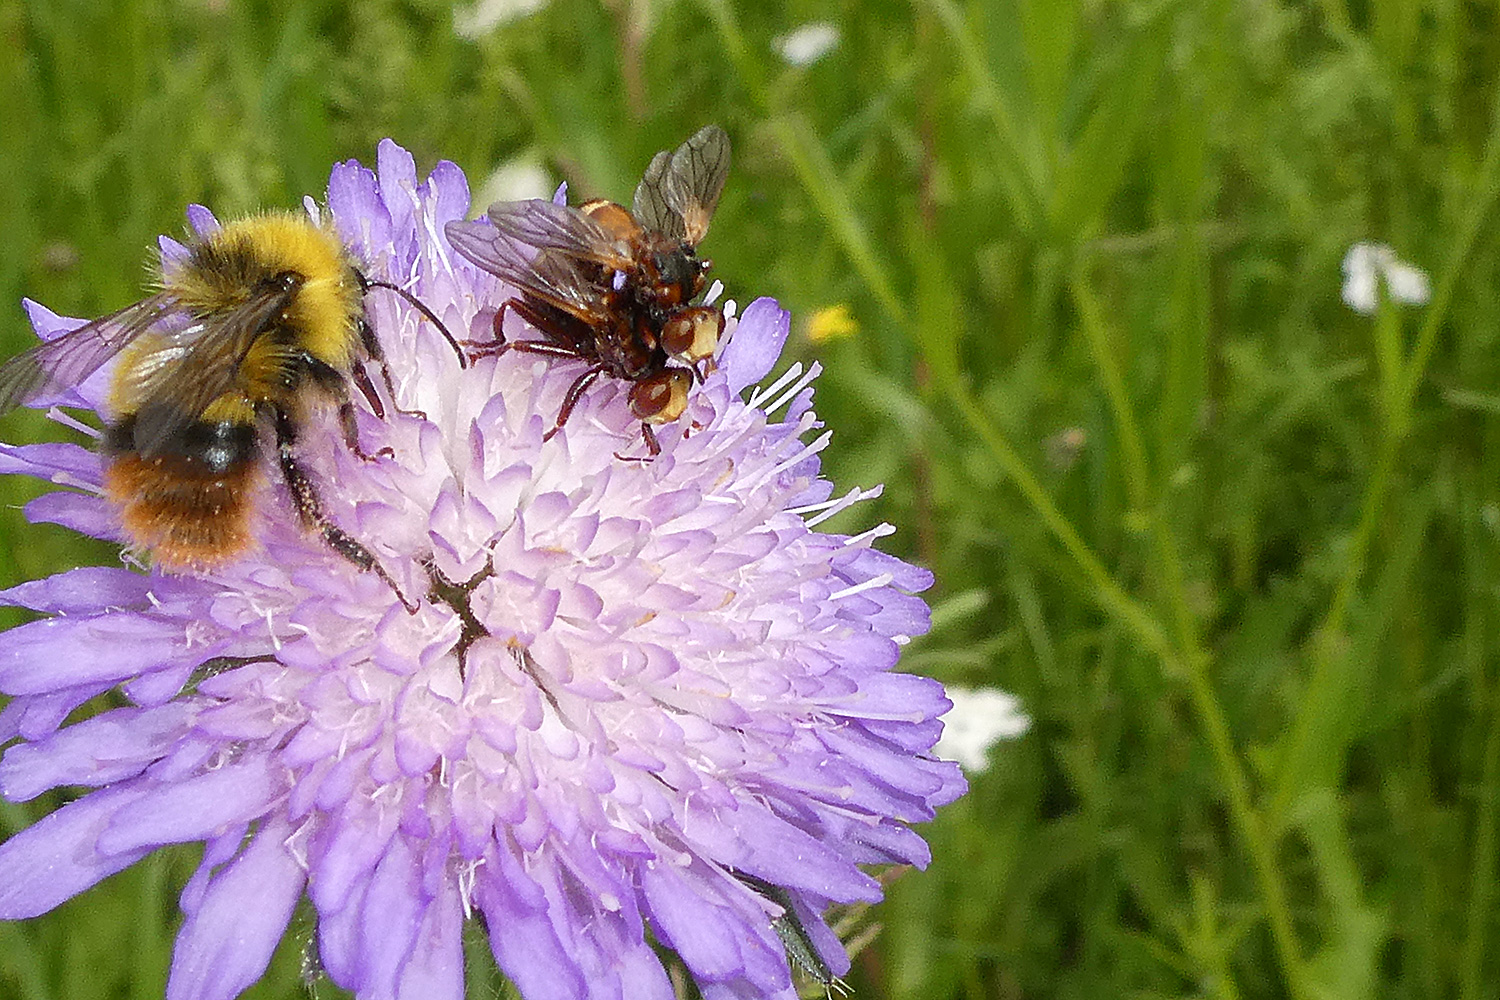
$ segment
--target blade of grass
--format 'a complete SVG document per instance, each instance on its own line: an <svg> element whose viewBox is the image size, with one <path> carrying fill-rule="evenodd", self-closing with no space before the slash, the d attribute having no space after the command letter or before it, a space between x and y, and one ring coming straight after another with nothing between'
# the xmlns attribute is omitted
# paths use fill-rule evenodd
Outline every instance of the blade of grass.
<svg viewBox="0 0 1500 1000"><path fill-rule="evenodd" d="M935 16L951 37L976 95L991 116L1001 155L996 167L1010 207L1023 231L1033 232L1044 217L1045 192L1049 185L1038 158L1027 155L1016 120L1016 116L988 65L973 34L960 11L950 0L919 0L920 4Z"/></svg>

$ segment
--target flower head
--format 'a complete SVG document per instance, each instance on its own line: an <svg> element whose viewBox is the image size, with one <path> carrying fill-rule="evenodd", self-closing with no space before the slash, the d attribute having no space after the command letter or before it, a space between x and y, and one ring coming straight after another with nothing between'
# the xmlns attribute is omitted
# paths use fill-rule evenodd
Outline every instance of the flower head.
<svg viewBox="0 0 1500 1000"><path fill-rule="evenodd" d="M650 462L615 457L641 445L622 382L596 381L559 434L546 438L579 364L513 352L462 367L447 341L399 297L372 290L366 306L389 363L397 405L357 415L363 458L344 446L335 420L309 420L299 446L333 521L371 550L386 576L360 570L298 524L281 480L262 476L257 549L211 574L175 576L116 567L79 568L2 592L0 599L50 616L0 635L0 736L14 742L0 762L0 793L20 801L62 785L93 789L0 846L0 919L38 915L167 843L204 842L203 862L188 884L167 996L173 1000L232 998L260 976L304 892L318 913L317 950L329 977L358 996L456 1000L463 994L461 924L482 914L497 961L526 998L671 998L672 990L651 941L675 949L707 998L792 997L784 937L790 920L835 977L849 962L820 916L829 903L875 900L881 891L860 863L926 863L927 847L909 828L965 789L957 766L930 757L948 703L936 682L892 671L902 642L926 630L928 574L872 547L885 526L852 537L816 531L819 521L872 494L857 491L836 500L820 476L810 372L798 368L743 398L774 366L789 325L776 303L757 299L730 325L716 365L679 420L657 429L662 453ZM507 290L452 252L442 227L468 211L466 179L448 162L419 184L410 155L386 141L374 173L351 161L333 169L326 211L369 274L409 289L461 337L485 338ZM69 488L36 499L26 513L102 538L118 538L117 512L100 495L101 457L75 444L0 447L0 472L33 474ZM83 702L114 689L119 707L64 724ZM77 324L27 305L43 338ZM107 374L76 387L76 401L100 408ZM188 213L199 231L217 224L204 209Z"/></svg>
<svg viewBox="0 0 1500 1000"><path fill-rule="evenodd" d="M803 67L813 64L829 53L838 45L840 38L839 28L833 23L825 21L815 21L806 23L773 40L773 46L788 64L797 67Z"/></svg>

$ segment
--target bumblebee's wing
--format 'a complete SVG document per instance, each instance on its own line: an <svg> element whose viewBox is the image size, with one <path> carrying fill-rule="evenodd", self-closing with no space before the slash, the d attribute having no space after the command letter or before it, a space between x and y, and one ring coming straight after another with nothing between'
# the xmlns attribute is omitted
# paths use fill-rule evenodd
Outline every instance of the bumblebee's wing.
<svg viewBox="0 0 1500 1000"><path fill-rule="evenodd" d="M131 359L130 367L118 375L117 389L121 397L135 401L134 447L148 457L202 415L217 399L243 385L243 367L248 353L274 320L284 312L297 291L279 287L258 288L239 305L198 319L185 328L161 338L159 343ZM293 352L288 350L285 357L289 363Z"/></svg>
<svg viewBox="0 0 1500 1000"><path fill-rule="evenodd" d="M446 224L445 231L451 243L467 259L522 292L546 302L586 321L607 307L604 289L582 272L575 258L566 253L550 249L539 250L482 222L453 222Z"/></svg>
<svg viewBox="0 0 1500 1000"><path fill-rule="evenodd" d="M491 222L498 231L516 241L541 250L553 250L584 260L596 262L618 270L626 270L632 264L629 249L591 218L576 208L541 199L522 200L492 204L487 213Z"/></svg>
<svg viewBox="0 0 1500 1000"><path fill-rule="evenodd" d="M717 125L703 127L671 154L659 153L653 160L635 194L635 212L640 220L653 219L663 234L680 238L695 247L705 236L727 177L730 163L730 143L727 134Z"/></svg>
<svg viewBox="0 0 1500 1000"><path fill-rule="evenodd" d="M175 300L162 292L111 314L89 322L52 340L36 345L0 365L0 413L79 385L118 352L175 310Z"/></svg>

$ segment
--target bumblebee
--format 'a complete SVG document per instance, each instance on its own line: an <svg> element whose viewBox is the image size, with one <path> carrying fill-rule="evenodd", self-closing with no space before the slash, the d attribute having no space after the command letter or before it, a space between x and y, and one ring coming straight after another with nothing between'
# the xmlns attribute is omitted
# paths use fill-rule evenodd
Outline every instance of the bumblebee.
<svg viewBox="0 0 1500 1000"><path fill-rule="evenodd" d="M116 357L107 408L110 419L102 436L105 494L117 505L126 538L166 570L206 570L232 562L251 546L254 485L261 473L262 429L270 425L278 464L300 519L350 562L388 578L367 548L327 518L312 479L294 454L299 431L317 394L337 404L344 441L361 457L349 387L352 379L380 418L385 409L361 362L377 361L391 389L379 344L365 318L364 296L371 288L388 288L404 296L440 328L464 361L461 349L431 311L397 286L366 279L335 232L297 213L267 213L236 220L189 243L185 257L160 258L155 268L156 291L145 299L29 349L0 366L0 413L75 386Z"/></svg>
<svg viewBox="0 0 1500 1000"><path fill-rule="evenodd" d="M699 374L699 364L712 358L726 323L720 308L691 304L703 291L712 262L696 256L726 180L730 161L730 139L720 127L709 125L697 132L674 152L658 152L637 187L631 209L603 199L572 207L541 199L496 203L487 210L488 221L450 222L445 228L450 241L463 256L516 288L521 294L502 303L495 316L493 341L479 346L476 356L514 350L587 362L587 367L572 381L549 437L563 426L587 387L602 374L631 382L628 400L651 456L661 451L652 427L677 419L686 409L688 391ZM545 339L509 341L503 331L505 316L513 310Z"/></svg>

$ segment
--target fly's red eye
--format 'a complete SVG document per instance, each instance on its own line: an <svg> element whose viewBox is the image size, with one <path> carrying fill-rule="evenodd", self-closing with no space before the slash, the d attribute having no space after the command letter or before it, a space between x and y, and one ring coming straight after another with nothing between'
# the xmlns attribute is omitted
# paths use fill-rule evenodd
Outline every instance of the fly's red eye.
<svg viewBox="0 0 1500 1000"><path fill-rule="evenodd" d="M629 405L634 416L645 423L656 424L666 423L677 419L686 408L688 392L692 383L691 374L686 370L673 368L634 384L629 394Z"/></svg>
<svg viewBox="0 0 1500 1000"><path fill-rule="evenodd" d="M699 306L679 311L664 325L661 336L661 344L669 356L690 364L712 357L725 327L724 315L716 308Z"/></svg>

